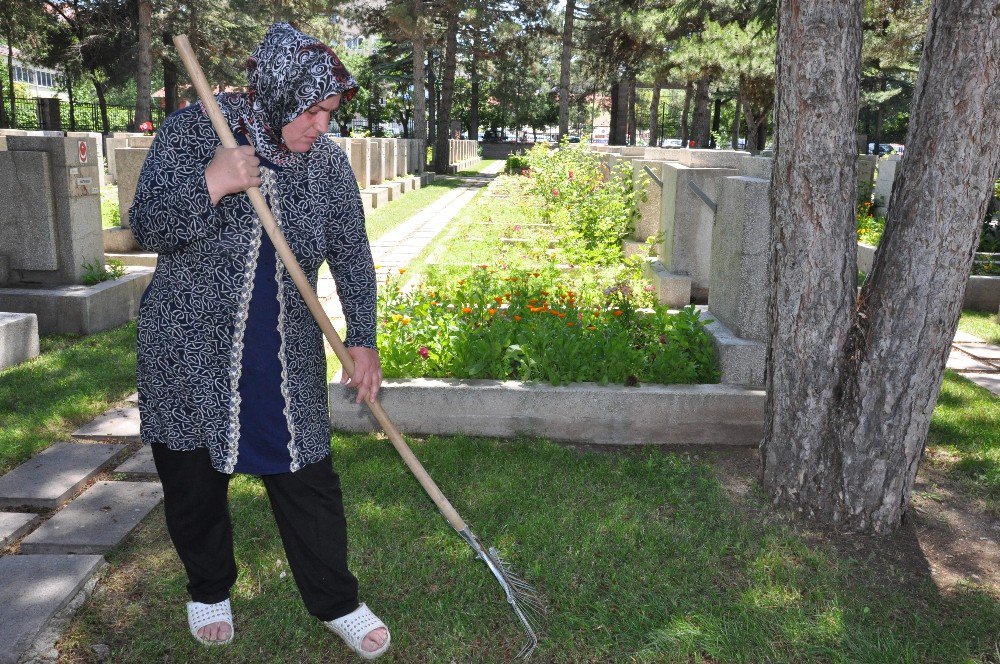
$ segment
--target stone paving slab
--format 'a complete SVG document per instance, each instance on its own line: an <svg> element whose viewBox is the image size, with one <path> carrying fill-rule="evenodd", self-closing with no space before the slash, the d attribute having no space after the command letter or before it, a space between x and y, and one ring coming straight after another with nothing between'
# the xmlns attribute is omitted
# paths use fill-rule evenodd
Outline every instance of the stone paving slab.
<svg viewBox="0 0 1000 664"><path fill-rule="evenodd" d="M1000 360L1000 347L986 343L953 343L955 347L981 360Z"/></svg>
<svg viewBox="0 0 1000 664"><path fill-rule="evenodd" d="M131 403L133 403L137 404L138 400L138 394L139 393L135 392L128 396L127 396L125 400Z"/></svg>
<svg viewBox="0 0 1000 664"><path fill-rule="evenodd" d="M30 529L40 518L38 515L29 513L18 513L0 512L0 548L4 547L15 540Z"/></svg>
<svg viewBox="0 0 1000 664"><path fill-rule="evenodd" d="M115 472L157 476L157 472L153 458L152 449L150 445L143 445L135 454L124 463L114 470Z"/></svg>
<svg viewBox="0 0 1000 664"><path fill-rule="evenodd" d="M115 440L138 441L140 432L140 421L138 407L113 408L86 425L72 433L73 437L92 440Z"/></svg>
<svg viewBox="0 0 1000 664"><path fill-rule="evenodd" d="M65 607L94 574L100 570L105 561L101 555L27 555L0 557L0 664L15 664L31 645L53 615Z"/></svg>
<svg viewBox="0 0 1000 664"><path fill-rule="evenodd" d="M103 553L120 543L162 499L163 492L159 483L147 482L105 482L96 483L21 542L20 551L24 554L70 553L79 554Z"/></svg>
<svg viewBox="0 0 1000 664"><path fill-rule="evenodd" d="M968 333L958 330L955 335L953 341L957 343L985 343L982 339Z"/></svg>
<svg viewBox="0 0 1000 664"><path fill-rule="evenodd" d="M994 371L993 367L968 356L961 352L957 352L953 350L949 355L945 368L961 371Z"/></svg>
<svg viewBox="0 0 1000 664"><path fill-rule="evenodd" d="M964 377L997 395L1000 396L1000 373L988 373L966 372L959 373Z"/></svg>
<svg viewBox="0 0 1000 664"><path fill-rule="evenodd" d="M27 506L37 508L52 509L58 507L77 489L112 463L125 446L120 445L93 443L71 443L63 442L54 444L0 478L0 507Z"/></svg>

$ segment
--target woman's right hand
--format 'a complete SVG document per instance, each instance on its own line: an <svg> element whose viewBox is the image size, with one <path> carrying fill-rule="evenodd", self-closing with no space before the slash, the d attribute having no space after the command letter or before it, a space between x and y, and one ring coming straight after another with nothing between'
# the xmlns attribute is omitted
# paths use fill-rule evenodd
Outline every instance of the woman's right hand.
<svg viewBox="0 0 1000 664"><path fill-rule="evenodd" d="M252 146L239 146L235 148L227 148L219 146L216 150L215 155L205 171L205 178L212 205L215 206L226 195L245 191L251 187L260 186L260 161Z"/></svg>

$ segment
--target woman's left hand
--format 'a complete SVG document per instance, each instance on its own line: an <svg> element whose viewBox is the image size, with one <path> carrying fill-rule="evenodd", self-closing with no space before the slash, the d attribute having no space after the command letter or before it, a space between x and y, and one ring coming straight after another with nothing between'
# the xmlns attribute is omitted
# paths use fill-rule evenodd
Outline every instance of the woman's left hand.
<svg viewBox="0 0 1000 664"><path fill-rule="evenodd" d="M379 355L377 350L364 347L348 347L347 350L354 362L355 367L353 377L348 378L347 373L343 372L341 383L347 386L358 390L356 403L360 404L366 397L369 402L374 402L377 397L382 381L382 373Z"/></svg>

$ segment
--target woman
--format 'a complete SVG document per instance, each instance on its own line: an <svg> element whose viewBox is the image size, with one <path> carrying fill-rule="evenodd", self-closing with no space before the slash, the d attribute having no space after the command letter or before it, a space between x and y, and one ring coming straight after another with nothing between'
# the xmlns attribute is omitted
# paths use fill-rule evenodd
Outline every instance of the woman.
<svg viewBox="0 0 1000 664"><path fill-rule="evenodd" d="M324 622L367 660L386 651L390 638L385 625L357 597L357 581L348 569L346 528L338 476L331 468L324 347L321 332L263 230L244 191L260 185L292 250L314 287L321 262L330 263L348 325L345 342L357 368L348 385L358 389L358 401L376 398L382 376L375 340L376 279L358 189L345 154L324 136L332 113L355 95L357 83L328 47L280 22L270 28L248 63L248 93L218 95L219 104L241 147L224 150L200 103L171 115L158 132L142 170L129 218L138 244L159 254L156 272L141 304L138 327L138 386L142 441L151 445L163 487L167 528L189 578L188 620L192 634L204 644L225 644L234 637L229 592L237 577L226 491L232 472L260 475L266 489L294 578L309 612Z"/></svg>

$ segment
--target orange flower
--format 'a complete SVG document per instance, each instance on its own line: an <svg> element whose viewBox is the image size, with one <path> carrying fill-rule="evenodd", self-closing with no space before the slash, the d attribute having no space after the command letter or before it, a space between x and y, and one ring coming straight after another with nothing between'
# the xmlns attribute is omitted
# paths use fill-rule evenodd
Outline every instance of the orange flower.
<svg viewBox="0 0 1000 664"><path fill-rule="evenodd" d="M529 304L537 304L537 302L538 300L534 298L528 300Z"/></svg>
<svg viewBox="0 0 1000 664"><path fill-rule="evenodd" d="M482 264L478 266L478 267L482 269L488 269L488 265L486 264Z"/></svg>
<svg viewBox="0 0 1000 664"><path fill-rule="evenodd" d="M572 327L576 324L574 322L570 321L566 323L567 327Z"/></svg>
<svg viewBox="0 0 1000 664"><path fill-rule="evenodd" d="M399 274L404 274L407 270L407 268L398 268Z"/></svg>
<svg viewBox="0 0 1000 664"><path fill-rule="evenodd" d="M507 293L502 297L509 299L511 297L511 293Z"/></svg>
<svg viewBox="0 0 1000 664"><path fill-rule="evenodd" d="M472 312L472 309L469 307L463 307L461 311L462 311L463 314L468 314Z"/></svg>
<svg viewBox="0 0 1000 664"><path fill-rule="evenodd" d="M406 325L410 323L412 319L407 316L405 316L400 320L401 324Z"/></svg>
<svg viewBox="0 0 1000 664"><path fill-rule="evenodd" d="M535 277L539 277L540 276L540 272L534 272L531 274Z"/></svg>
<svg viewBox="0 0 1000 664"><path fill-rule="evenodd" d="M458 279L457 284L460 285L464 284L464 281L466 280L459 280Z"/></svg>
<svg viewBox="0 0 1000 664"><path fill-rule="evenodd" d="M565 313L559 312L557 315L561 318L566 318L566 314Z"/></svg>
<svg viewBox="0 0 1000 664"><path fill-rule="evenodd" d="M545 290L541 290L540 293L540 294L544 296L548 296L549 294L549 292Z"/></svg>
<svg viewBox="0 0 1000 664"><path fill-rule="evenodd" d="M489 309L488 310L488 314L492 316L496 314L497 310L496 308L491 308Z"/></svg>
<svg viewBox="0 0 1000 664"><path fill-rule="evenodd" d="M614 316L618 317L619 316L620 316L625 312L621 311L623 310L617 309L612 312Z"/></svg>
<svg viewBox="0 0 1000 664"><path fill-rule="evenodd" d="M520 322L522 319L522 317L518 315L514 315L514 319L516 322Z"/></svg>
<svg viewBox="0 0 1000 664"><path fill-rule="evenodd" d="M589 330L597 330L597 327L593 325L590 325L586 328Z"/></svg>
<svg viewBox="0 0 1000 664"><path fill-rule="evenodd" d="M500 296L496 296L493 298L498 304L501 303L502 303L504 298Z"/></svg>

